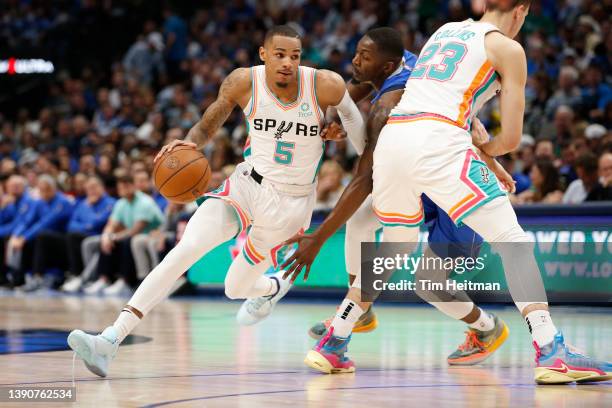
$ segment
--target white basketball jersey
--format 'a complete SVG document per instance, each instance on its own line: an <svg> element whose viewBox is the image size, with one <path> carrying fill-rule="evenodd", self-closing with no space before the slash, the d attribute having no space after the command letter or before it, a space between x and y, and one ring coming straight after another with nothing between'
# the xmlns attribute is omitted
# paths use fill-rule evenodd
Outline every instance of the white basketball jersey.
<svg viewBox="0 0 612 408"><path fill-rule="evenodd" d="M306 185L314 182L323 157L324 143L319 135L323 125L323 113L317 102L315 86L316 82L316 69L300 66L298 70L298 95L296 100L289 104L284 104L273 94L266 84L265 77L265 65L251 67L252 79L252 96L244 111L248 126L248 136L244 150L245 161L252 165L255 170L265 178L271 181L285 184Z"/></svg>
<svg viewBox="0 0 612 408"><path fill-rule="evenodd" d="M404 93L400 102L391 113L392 117L401 115L432 114L440 116L440 120L455 124L467 130L471 128L472 119L484 104L501 89L499 78L487 57L484 44L485 34L499 29L491 24L467 20L462 22L456 22L445 24L432 35L420 53L419 58L406 84Z"/></svg>

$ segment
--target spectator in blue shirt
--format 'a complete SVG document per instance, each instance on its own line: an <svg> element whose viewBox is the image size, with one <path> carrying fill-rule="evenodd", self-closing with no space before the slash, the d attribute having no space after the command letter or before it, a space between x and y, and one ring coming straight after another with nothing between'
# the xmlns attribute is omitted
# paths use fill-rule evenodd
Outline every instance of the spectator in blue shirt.
<svg viewBox="0 0 612 408"><path fill-rule="evenodd" d="M31 269L33 273L31 277L26 277L26 284L19 288L24 291L33 291L46 286L50 287L53 282L43 282L43 275L47 264L66 269L66 258L56 254L63 252L65 245L58 245L58 241L53 239L59 234L65 233L68 222L73 209L73 202L66 196L58 191L55 179L49 175L44 174L38 178L38 187L40 199L36 201L32 209L26 213L13 232L8 244L10 253L19 254L20 260L16 276L24 276L26 271Z"/></svg>
<svg viewBox="0 0 612 408"><path fill-rule="evenodd" d="M9 283L6 273L5 257L6 245L10 237L21 219L31 210L34 205L34 201L27 191L25 178L19 175L11 175L6 182L6 193L2 196L2 200L0 212L0 287ZM12 284L20 284L23 282L17 282L13 281Z"/></svg>
<svg viewBox="0 0 612 408"><path fill-rule="evenodd" d="M85 185L86 197L79 203L76 206L69 221L65 238L65 255L68 259L68 271L69 275L62 289L68 292L74 292L79 290L83 283L80 275L84 268L81 247L83 241L87 236L100 235L111 213L116 200L108 195L105 191L103 181L97 176L90 176L87 180Z"/></svg>

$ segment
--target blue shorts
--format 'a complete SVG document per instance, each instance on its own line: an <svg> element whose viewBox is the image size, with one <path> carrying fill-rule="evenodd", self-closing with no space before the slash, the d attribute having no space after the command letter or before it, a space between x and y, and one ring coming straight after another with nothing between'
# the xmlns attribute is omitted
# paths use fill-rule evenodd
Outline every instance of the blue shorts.
<svg viewBox="0 0 612 408"><path fill-rule="evenodd" d="M428 243L433 252L438 256L443 258L448 257L476 257L484 240L471 229L465 225L458 227L444 211L433 203L425 194L421 194L421 198L425 215L425 223L429 232Z"/></svg>

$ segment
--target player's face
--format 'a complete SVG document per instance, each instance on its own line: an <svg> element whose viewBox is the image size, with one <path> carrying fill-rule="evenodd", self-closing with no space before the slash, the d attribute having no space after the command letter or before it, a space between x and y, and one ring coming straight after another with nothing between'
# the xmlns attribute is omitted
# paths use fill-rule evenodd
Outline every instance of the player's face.
<svg viewBox="0 0 612 408"><path fill-rule="evenodd" d="M296 83L298 68L301 58L301 41L296 38L274 35L260 50L260 57L265 64L266 68L266 76L272 79L276 86L282 88L286 88L292 83Z"/></svg>
<svg viewBox="0 0 612 408"><path fill-rule="evenodd" d="M385 62L377 50L376 44L368 37L364 36L357 45L355 56L352 61L353 75L353 79L357 82L368 82L375 81L377 77L381 76L385 68Z"/></svg>

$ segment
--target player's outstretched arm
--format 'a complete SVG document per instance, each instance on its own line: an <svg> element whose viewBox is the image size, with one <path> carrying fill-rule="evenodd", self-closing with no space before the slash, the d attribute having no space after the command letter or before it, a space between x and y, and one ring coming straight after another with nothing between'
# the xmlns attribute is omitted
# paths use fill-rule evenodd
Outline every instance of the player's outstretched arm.
<svg viewBox="0 0 612 408"><path fill-rule="evenodd" d="M325 110L329 107L334 108L338 114L349 139L359 154L362 154L365 144L365 132L363 118L347 89L347 85L339 74L326 70L317 70L316 91L319 105Z"/></svg>
<svg viewBox="0 0 612 408"><path fill-rule="evenodd" d="M176 140L163 147L154 160L156 161L164 154L179 145L188 146L198 149L202 148L218 130L228 118L235 106L240 104L246 98L250 95L251 85L251 76L249 68L238 68L231 72L229 76L222 82L217 99L207 108L202 117L189 131L185 140Z"/></svg>
<svg viewBox="0 0 612 408"><path fill-rule="evenodd" d="M500 104L501 110L501 131L498 136L478 147L490 156L494 157L508 153L516 149L519 145L522 134L525 103L525 90L527 75L527 68L525 52L519 43L497 32L492 32L486 36L485 41L487 56L495 69L501 76Z"/></svg>
<svg viewBox="0 0 612 408"><path fill-rule="evenodd" d="M282 266L286 271L284 277L292 276L290 280L295 281L302 269L306 268L304 280L308 277L310 267L325 241L339 229L357 210L372 190L372 180L373 154L380 132L386 123L391 110L395 107L401 98L403 91L397 90L385 94L373 105L366 124L367 135L368 139L362 156L359 161L356 174L344 191L335 207L318 229L309 235L297 235L285 242L286 246L296 242L299 246L292 256L288 258Z"/></svg>

